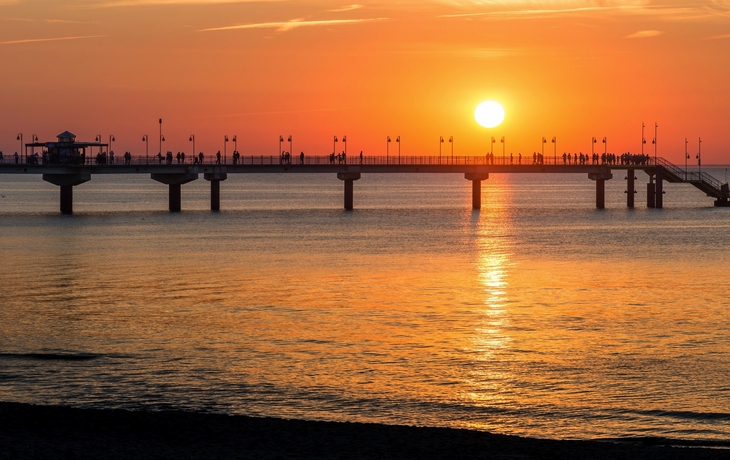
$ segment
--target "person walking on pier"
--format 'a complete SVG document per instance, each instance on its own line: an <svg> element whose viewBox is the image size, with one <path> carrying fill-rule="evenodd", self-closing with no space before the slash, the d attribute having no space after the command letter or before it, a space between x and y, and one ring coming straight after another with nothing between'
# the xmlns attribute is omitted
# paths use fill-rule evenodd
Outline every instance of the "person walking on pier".
<svg viewBox="0 0 730 460"><path fill-rule="evenodd" d="M185 153L183 152L181 152L181 158L182 164L185 164Z"/></svg>
<svg viewBox="0 0 730 460"><path fill-rule="evenodd" d="M180 164L181 162L181 152L177 152L176 158L177 162L177 164Z"/></svg>
<svg viewBox="0 0 730 460"><path fill-rule="evenodd" d="M4 152L0 151L0 163L3 163L3 153Z"/></svg>
<svg viewBox="0 0 730 460"><path fill-rule="evenodd" d="M216 156L216 164L221 164L221 155L220 151L217 151Z"/></svg>
<svg viewBox="0 0 730 460"><path fill-rule="evenodd" d="M201 151L198 156L198 162L199 164L203 164L204 160L204 153Z"/></svg>
<svg viewBox="0 0 730 460"><path fill-rule="evenodd" d="M304 161L305 155L303 151L300 154L300 164L304 165Z"/></svg>
<svg viewBox="0 0 730 460"><path fill-rule="evenodd" d="M521 165L521 160L522 156L521 153L522 152L518 153L518 164Z"/></svg>
<svg viewBox="0 0 730 460"><path fill-rule="evenodd" d="M14 160L15 164L18 164L19 162L19 156L17 150L14 154Z"/></svg>

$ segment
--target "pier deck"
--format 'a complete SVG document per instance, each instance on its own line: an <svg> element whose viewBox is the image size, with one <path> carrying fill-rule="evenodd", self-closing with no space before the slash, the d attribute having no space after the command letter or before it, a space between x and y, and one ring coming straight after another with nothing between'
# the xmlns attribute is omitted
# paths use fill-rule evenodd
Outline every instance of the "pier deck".
<svg viewBox="0 0 730 460"><path fill-rule="evenodd" d="M242 156L233 165L230 158L222 158L220 165L212 157L201 163L158 157L130 157L114 164L96 164L88 158L85 164L74 165L54 164L41 164L37 156L24 158L25 162L6 157L0 165L0 174L42 175L43 179L60 187L61 213L73 213L73 187L88 181L96 174L149 174L153 180L169 185L170 211L181 211L181 185L199 178L200 173L211 183L211 210L220 210L220 182L226 180L228 174L283 173L334 174L345 183L344 209L353 209L353 181L360 179L362 174L437 173L460 173L472 182L472 203L474 209L481 209L481 182L488 179L490 174L587 174L589 179L596 182L596 208L604 208L605 181L613 178L612 170L632 171L627 176L627 207L634 207L635 172L639 170L647 174L647 207L663 208L663 182L676 183L689 183L716 200L715 206L728 206L730 198L728 186L706 173L686 171L661 158L641 157L641 161L623 164L589 161L583 165L567 162L561 157L544 157L544 163L527 162L525 157L520 164L516 158L481 156L408 156L398 157L388 156L347 157L346 161L328 156L293 157L289 162L277 156Z"/></svg>

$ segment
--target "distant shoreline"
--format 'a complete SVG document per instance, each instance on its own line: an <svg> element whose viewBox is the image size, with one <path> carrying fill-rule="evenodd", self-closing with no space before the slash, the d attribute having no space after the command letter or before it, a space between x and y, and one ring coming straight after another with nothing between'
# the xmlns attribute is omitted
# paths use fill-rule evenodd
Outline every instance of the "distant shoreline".
<svg viewBox="0 0 730 460"><path fill-rule="evenodd" d="M730 442L699 443L681 442L682 447L668 447L679 442L652 438L636 440L606 441L577 441L525 438L458 429L397 426L357 423L323 422L209 414L175 411L150 412L109 409L85 409L0 402L0 459L31 458L43 459L74 458L134 459L157 458L233 458L322 459L336 458L361 459L469 459L473 458L638 459L727 459Z"/></svg>

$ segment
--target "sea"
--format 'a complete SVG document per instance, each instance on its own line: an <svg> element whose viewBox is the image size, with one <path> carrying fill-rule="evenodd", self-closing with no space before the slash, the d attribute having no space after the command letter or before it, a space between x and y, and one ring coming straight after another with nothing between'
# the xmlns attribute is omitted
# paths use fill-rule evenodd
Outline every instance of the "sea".
<svg viewBox="0 0 730 460"><path fill-rule="evenodd" d="M595 209L595 183L582 174L493 174L482 183L482 210L471 210L471 184L458 174L364 174L354 185L354 211L343 210L343 183L332 174L231 174L221 185L221 212L210 212L210 184L201 179L182 186L182 213L167 212L167 187L141 175L99 175L74 189L74 216L59 215L59 189L36 176L0 175L0 400L35 404L140 410L177 410L286 418L461 428L532 437L562 439L661 437L682 440L730 440L730 208L714 208L712 199L690 185L665 183L664 209L646 208L646 173L636 171L636 208L626 208L626 171L616 171L606 185L606 210ZM702 168L725 183L726 167Z"/></svg>

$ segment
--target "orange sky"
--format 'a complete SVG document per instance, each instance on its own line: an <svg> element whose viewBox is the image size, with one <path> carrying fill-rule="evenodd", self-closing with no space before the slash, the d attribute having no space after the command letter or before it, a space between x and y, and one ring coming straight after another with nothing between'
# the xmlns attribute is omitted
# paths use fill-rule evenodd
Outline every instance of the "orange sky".
<svg viewBox="0 0 730 460"><path fill-rule="evenodd" d="M558 138L558 151L590 151L590 137L607 137L610 152L640 151L641 121L646 123L647 152L652 152L653 122L659 122L659 155L683 165L684 138L689 137L693 162L699 135L702 139L703 164L730 163L730 17L730 0L693 2L624 0L367 1L352 5L337 1L133 0L0 0L0 53L4 67L0 76L0 150L18 151L17 133L49 140L66 128L85 140L115 134L114 150L144 154L143 133L151 136L150 152L157 152L158 118L163 117L164 150L190 152L189 134L196 134L196 150L213 151L223 148L223 135L238 135L238 146L243 155L276 155L279 135L294 136L294 152L330 154L333 135L348 137L348 151L374 155L385 154L385 137L402 136L402 155L438 155L439 136L454 136L456 155L476 155L489 150L489 138L506 136L508 153L540 151L542 139ZM486 98L500 101L506 109L505 123L491 130L477 126L472 114L477 104Z"/></svg>

